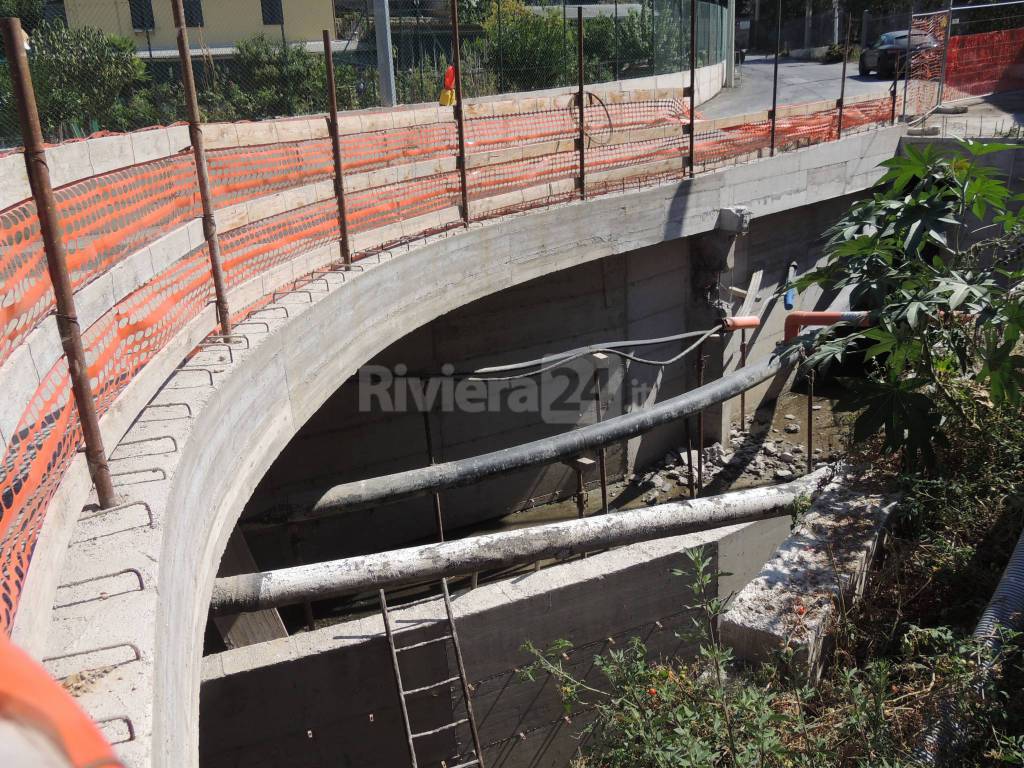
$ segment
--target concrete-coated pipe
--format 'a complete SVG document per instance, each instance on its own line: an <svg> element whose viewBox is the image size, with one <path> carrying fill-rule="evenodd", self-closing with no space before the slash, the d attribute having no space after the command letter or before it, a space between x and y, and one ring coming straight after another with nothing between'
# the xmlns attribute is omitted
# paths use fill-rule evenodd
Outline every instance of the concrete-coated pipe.
<svg viewBox="0 0 1024 768"><path fill-rule="evenodd" d="M825 466L814 473L785 484L592 517L349 558L258 573L216 579L210 604L213 615L258 611L281 606L491 570L549 559L563 559L579 554L736 524L756 521L787 514L789 506L800 497L812 495L827 480L830 468Z"/></svg>
<svg viewBox="0 0 1024 768"><path fill-rule="evenodd" d="M696 413L732 398L790 368L799 358L799 345L793 345L757 364L748 366L707 384L648 408L609 419L552 437L469 458L442 463L404 472L341 484L328 489L313 503L296 495L293 506L286 515L289 522L324 517L346 511L378 506L442 489L470 485L486 478L533 466L547 464L645 433L656 427ZM265 514L262 519L273 518Z"/></svg>

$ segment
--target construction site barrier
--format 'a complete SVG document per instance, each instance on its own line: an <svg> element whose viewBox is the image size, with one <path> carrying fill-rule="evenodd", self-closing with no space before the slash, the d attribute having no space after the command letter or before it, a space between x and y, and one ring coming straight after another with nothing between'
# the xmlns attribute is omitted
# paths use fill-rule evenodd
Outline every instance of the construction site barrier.
<svg viewBox="0 0 1024 768"><path fill-rule="evenodd" d="M97 412L102 416L146 364L213 301L206 242L192 242L192 249L156 258L157 244L180 235L202 215L191 148L179 147L179 153L71 181L56 189L58 213L68 253L68 268L77 293L117 268L153 269L137 287L112 295L82 333ZM242 133L258 134L258 124L211 125L208 158L211 192L218 215L223 264L228 288L237 287L301 255L339 240L338 208L333 196L333 159L326 123L286 121L265 133L269 141L241 141ZM341 135L347 223L354 259L457 225L462 189L455 161L457 134L452 111L431 107L360 115L365 130L355 131L348 120ZM583 130L588 196L678 180L688 174L689 130L696 131L694 167L700 171L766 154L772 120L767 112L715 121L692 114L683 88L586 93ZM579 112L572 94L466 104L468 218L485 218L580 198ZM60 357L42 364L37 385L7 441L0 469L0 628L9 633L47 508L81 443L81 431L71 398L67 363ZM0 212L0 366L46 327L40 324L55 308L33 199L25 199ZM839 114L835 101L780 108L775 116L778 149L796 148L837 138ZM843 113L843 133L889 123L892 110L890 98L849 100ZM283 142L274 138L299 124L316 137ZM218 139L237 133L233 142Z"/></svg>

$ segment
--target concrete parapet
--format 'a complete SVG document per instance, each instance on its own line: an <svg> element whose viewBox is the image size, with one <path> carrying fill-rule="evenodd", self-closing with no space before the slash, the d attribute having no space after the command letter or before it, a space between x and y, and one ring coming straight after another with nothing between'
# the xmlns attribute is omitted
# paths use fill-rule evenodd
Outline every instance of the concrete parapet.
<svg viewBox="0 0 1024 768"><path fill-rule="evenodd" d="M760 573L737 594L720 620L721 642L732 647L735 658L751 663L771 662L784 648L794 650L797 663L806 665L813 678L820 674L829 650L829 635L837 621L861 595L868 577L868 571L882 540L885 525L897 502L896 497L880 490L873 484L846 470L827 484L808 510L799 514L797 526L765 564Z"/></svg>

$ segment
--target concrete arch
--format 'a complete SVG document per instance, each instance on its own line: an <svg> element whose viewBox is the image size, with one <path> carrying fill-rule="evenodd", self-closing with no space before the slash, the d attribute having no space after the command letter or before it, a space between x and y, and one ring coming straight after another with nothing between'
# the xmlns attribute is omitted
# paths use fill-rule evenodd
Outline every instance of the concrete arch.
<svg viewBox="0 0 1024 768"><path fill-rule="evenodd" d="M901 129L879 131L702 176L678 184L556 207L478 225L360 262L361 270L324 279L328 289L282 297L258 313L260 320L238 326L241 343L228 361L203 367L188 359L164 384L121 443L158 439L157 419L146 418L147 411L185 406L189 416L175 428L173 456L156 464L162 476L124 489L131 502L147 504L152 525L139 527L131 544L111 537L69 551L62 583L130 568L139 571L140 591L75 607L53 632L47 653L71 673L96 664L96 655L121 647L135 649L118 673L101 676L81 698L90 713L99 720L131 719L134 737L118 747L127 765L187 768L197 765L200 662L203 632L213 580L231 529L260 478L298 429L359 366L402 336L453 309L506 288L586 262L715 229L721 207L745 205L758 217L865 189L878 179L877 162L893 155Z"/></svg>

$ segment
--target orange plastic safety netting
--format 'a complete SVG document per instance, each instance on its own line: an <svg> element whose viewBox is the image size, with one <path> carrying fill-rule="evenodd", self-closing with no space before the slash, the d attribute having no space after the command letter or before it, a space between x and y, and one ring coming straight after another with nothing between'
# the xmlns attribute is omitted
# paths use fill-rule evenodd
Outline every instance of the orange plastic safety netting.
<svg viewBox="0 0 1024 768"><path fill-rule="evenodd" d="M9 628L46 508L82 438L75 410L71 405L69 378L65 359L61 358L44 377L20 422L0 469L0 628ZM210 302L212 295L207 248L203 246L170 266L107 312L82 335L99 414L104 414L132 379L168 342ZM233 287L316 247L337 241L337 209L331 201L297 209L227 233L221 240L227 283Z"/></svg>
<svg viewBox="0 0 1024 768"><path fill-rule="evenodd" d="M946 101L1012 91L1024 90L1024 25L1009 29L950 37L943 100ZM1017 18L1018 25L1024 21Z"/></svg>
<svg viewBox="0 0 1024 768"><path fill-rule="evenodd" d="M200 213L191 154L186 153L74 182L56 192L74 285L78 288ZM0 472L0 626L9 630L45 510L82 439L63 358L43 378L8 445ZM98 319L83 335L98 410L104 414L134 376L212 300L206 246L172 263ZM584 125L590 193L682 176L689 145L689 110L685 98L666 98L614 101L588 95ZM536 207L577 194L579 151L561 145L534 158L515 154L526 144L578 138L578 111L568 98L564 106L467 120L467 142L470 153L510 150L509 157L467 171L468 196L475 201L547 185L544 195L524 195L519 207ZM212 150L209 154L211 183L216 204L221 207L332 178L333 164L329 139L319 139ZM0 363L53 307L34 202L25 201L0 213ZM256 222L220 235L228 286L236 286L317 247L338 241L337 203L330 199ZM354 235L459 205L459 172L451 170L346 193L349 229ZM347 173L359 173L430 158L452 157L457 147L454 122L443 122L347 135L341 139ZM744 125L701 131L696 136L697 164L738 158L767 146L770 123L760 120ZM780 148L830 140L836 135L836 109L778 120L777 143ZM889 99L847 106L843 131L889 119ZM403 239L435 229L436 221L402 232ZM512 203L493 207L487 216L516 208Z"/></svg>
<svg viewBox="0 0 1024 768"><path fill-rule="evenodd" d="M187 153L79 180L55 191L73 285L78 288L113 268L119 261L200 214L193 158ZM34 201L27 200L0 213L0 364L54 306ZM219 207L334 177L329 139L317 140L213 150L209 154L211 190ZM345 170L354 173L370 171L401 161L450 155L455 145L453 123L437 123L409 128L342 136ZM408 210L424 210L417 185L409 185L411 198L405 203ZM393 205L401 209L402 200Z"/></svg>
<svg viewBox="0 0 1024 768"><path fill-rule="evenodd" d="M63 232L72 284L77 288L107 271L127 255L198 215L198 196L194 189L195 168L191 156L178 156L97 176L64 187L56 191L57 209ZM34 200L27 200L0 213L0 363L7 359L12 351L54 306Z"/></svg>

